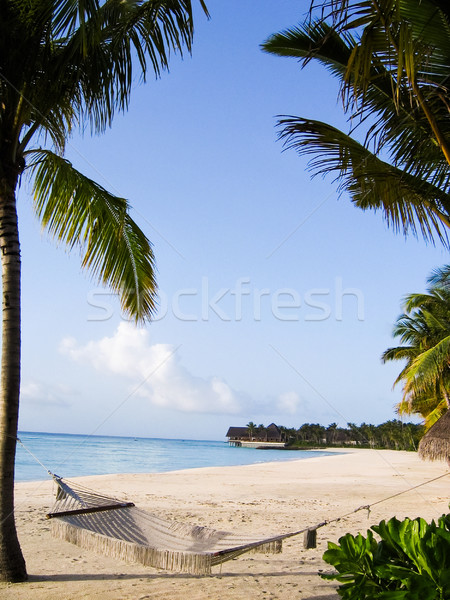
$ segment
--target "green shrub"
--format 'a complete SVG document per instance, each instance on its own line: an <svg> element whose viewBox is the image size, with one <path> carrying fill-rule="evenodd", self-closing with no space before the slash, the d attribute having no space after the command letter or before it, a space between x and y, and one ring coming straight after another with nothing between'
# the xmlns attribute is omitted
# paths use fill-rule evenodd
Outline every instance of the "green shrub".
<svg viewBox="0 0 450 600"><path fill-rule="evenodd" d="M347 534L339 539L339 545L329 542L328 549L323 556L324 560L335 568L337 573L329 575L325 574L320 575L325 579L334 579L342 583L338 589L339 595L345 600L450 600L450 514L439 518L437 524L433 520L429 525L423 518L399 520L395 518L385 521L367 531L367 536ZM372 531L379 535L380 541L376 540Z"/></svg>

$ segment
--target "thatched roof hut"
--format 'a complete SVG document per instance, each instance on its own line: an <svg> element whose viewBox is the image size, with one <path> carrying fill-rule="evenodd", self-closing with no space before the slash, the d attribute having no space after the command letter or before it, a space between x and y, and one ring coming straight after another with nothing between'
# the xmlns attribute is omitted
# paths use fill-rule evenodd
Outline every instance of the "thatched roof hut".
<svg viewBox="0 0 450 600"><path fill-rule="evenodd" d="M248 428L246 427L229 427L226 437L227 437L234 440L245 439L250 439L250 432Z"/></svg>
<svg viewBox="0 0 450 600"><path fill-rule="evenodd" d="M450 410L448 410L426 433L420 442L418 451L421 458L431 460L446 460L450 463Z"/></svg>

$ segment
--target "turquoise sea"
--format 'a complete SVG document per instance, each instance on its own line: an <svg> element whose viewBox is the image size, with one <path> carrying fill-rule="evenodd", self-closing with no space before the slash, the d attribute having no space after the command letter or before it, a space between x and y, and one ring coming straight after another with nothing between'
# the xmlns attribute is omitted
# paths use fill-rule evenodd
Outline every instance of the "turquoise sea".
<svg viewBox="0 0 450 600"><path fill-rule="evenodd" d="M40 480L47 478L46 469L62 477L123 473L164 472L191 468L242 465L267 462L304 459L329 454L322 451L297 451L261 450L246 448L230 447L226 441L199 441L193 440L76 435L49 433L19 432L19 438L29 451L28 452L18 443L16 459L16 481ZM40 465L29 452L34 455L44 466Z"/></svg>

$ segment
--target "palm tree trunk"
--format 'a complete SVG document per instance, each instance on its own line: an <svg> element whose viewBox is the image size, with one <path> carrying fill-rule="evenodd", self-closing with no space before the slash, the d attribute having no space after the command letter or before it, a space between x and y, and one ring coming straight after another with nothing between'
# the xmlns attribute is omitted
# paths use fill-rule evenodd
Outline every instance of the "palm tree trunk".
<svg viewBox="0 0 450 600"><path fill-rule="evenodd" d="M0 177L0 242L2 273L2 344L0 400L0 580L15 582L27 580L26 567L17 536L14 515L14 475L16 444L18 425L20 379L21 316L20 311L20 271L21 267L15 192L17 177L15 174L12 179L6 176Z"/></svg>

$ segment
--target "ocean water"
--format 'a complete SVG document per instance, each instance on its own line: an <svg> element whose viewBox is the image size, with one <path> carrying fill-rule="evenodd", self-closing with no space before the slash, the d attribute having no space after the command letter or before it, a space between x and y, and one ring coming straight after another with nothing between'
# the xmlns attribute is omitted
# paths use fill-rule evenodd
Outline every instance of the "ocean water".
<svg viewBox="0 0 450 600"><path fill-rule="evenodd" d="M243 465L267 462L294 460L327 455L326 451L296 451L262 450L247 448L231 447L225 441L198 441L194 440L95 436L47 433L20 432L18 436L28 451L18 442L16 460L16 481L29 481L47 479L46 469L57 475L68 478L77 476L122 473L164 472L192 468Z"/></svg>

